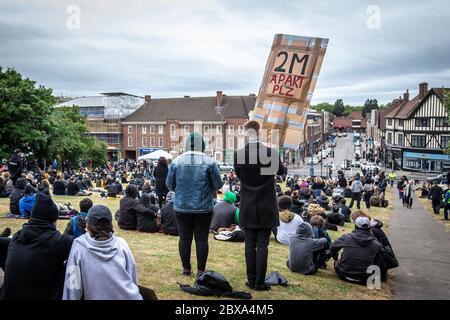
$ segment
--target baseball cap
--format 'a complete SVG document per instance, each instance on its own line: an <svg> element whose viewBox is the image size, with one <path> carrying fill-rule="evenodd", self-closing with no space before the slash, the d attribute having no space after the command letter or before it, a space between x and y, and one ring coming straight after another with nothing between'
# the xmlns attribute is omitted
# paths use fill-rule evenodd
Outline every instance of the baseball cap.
<svg viewBox="0 0 450 320"><path fill-rule="evenodd" d="M112 215L110 210L107 206L101 205L95 205L89 209L87 216L87 223L90 224L94 224L101 219L105 219L109 221L110 222L112 222Z"/></svg>

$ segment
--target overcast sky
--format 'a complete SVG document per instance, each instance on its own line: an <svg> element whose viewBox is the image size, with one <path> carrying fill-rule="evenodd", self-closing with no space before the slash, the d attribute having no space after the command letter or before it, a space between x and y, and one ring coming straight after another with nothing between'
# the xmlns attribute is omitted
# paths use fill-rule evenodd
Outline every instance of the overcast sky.
<svg viewBox="0 0 450 320"><path fill-rule="evenodd" d="M419 82L426 81L433 87L450 86L450 0L419 1L309 0L267 1L221 0L129 0L125 1L75 0L42 0L36 1L0 0L0 66L13 67L24 75L52 88L57 95L95 95L101 92L122 91L140 95L150 94L154 97L165 97L214 95L217 89L229 95L257 93L274 35L279 33L330 38L330 42L312 103L335 101L342 97L347 104L361 104L368 98L376 98L383 104L401 95L408 87L415 94ZM380 20L376 20L377 12L367 8L372 5L378 6ZM80 10L80 19L76 20L76 13L70 5L76 5Z"/></svg>

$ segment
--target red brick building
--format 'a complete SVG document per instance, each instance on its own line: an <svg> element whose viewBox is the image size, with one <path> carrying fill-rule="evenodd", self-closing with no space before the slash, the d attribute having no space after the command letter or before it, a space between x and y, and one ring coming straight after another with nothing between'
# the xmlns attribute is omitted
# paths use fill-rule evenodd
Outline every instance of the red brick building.
<svg viewBox="0 0 450 320"><path fill-rule="evenodd" d="M336 131L365 131L367 127L366 119L362 117L361 112L359 111L355 111L350 114L350 116L344 117L335 117L333 120L333 129Z"/></svg>
<svg viewBox="0 0 450 320"><path fill-rule="evenodd" d="M255 107L256 95L242 96L225 96L221 91L217 91L216 96L208 97L192 97L186 96L182 98L151 99L151 96L146 96L144 105L123 120L122 125L124 158L135 159L139 156L157 149L161 149L173 154L174 157L184 152L184 145L185 137L191 132L200 132L204 138L206 146L205 153L220 161L228 162L232 161L234 150L243 147L245 143L243 125L248 119L248 113Z"/></svg>

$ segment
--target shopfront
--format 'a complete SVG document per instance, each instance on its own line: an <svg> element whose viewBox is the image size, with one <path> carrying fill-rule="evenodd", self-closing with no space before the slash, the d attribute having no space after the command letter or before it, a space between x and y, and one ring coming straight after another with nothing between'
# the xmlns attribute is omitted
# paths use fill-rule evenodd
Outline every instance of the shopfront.
<svg viewBox="0 0 450 320"><path fill-rule="evenodd" d="M450 157L445 154L441 154L421 153L417 152L403 151L403 169L406 170L425 172L433 172L438 173L446 171L450 169Z"/></svg>

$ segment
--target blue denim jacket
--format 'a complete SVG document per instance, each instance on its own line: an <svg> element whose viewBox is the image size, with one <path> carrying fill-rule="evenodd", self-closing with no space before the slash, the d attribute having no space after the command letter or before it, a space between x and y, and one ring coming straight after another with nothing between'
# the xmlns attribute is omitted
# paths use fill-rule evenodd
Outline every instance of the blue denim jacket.
<svg viewBox="0 0 450 320"><path fill-rule="evenodd" d="M175 211L182 213L206 213L213 211L214 201L212 191L220 189L223 183L219 169L217 165L213 159L201 152L190 151L179 156L170 164L166 184L171 191L175 191L174 207Z"/></svg>

